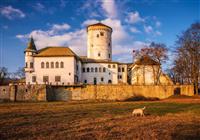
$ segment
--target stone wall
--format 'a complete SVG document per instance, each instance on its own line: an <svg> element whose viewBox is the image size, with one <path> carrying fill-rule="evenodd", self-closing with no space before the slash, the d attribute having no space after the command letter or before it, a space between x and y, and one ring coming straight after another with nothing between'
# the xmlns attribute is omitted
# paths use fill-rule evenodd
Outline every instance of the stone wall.
<svg viewBox="0 0 200 140"><path fill-rule="evenodd" d="M2 100L19 101L46 101L46 86L44 85L12 85L8 86L0 86L0 99Z"/></svg>
<svg viewBox="0 0 200 140"><path fill-rule="evenodd" d="M125 100L134 97L139 96L143 96L148 98L151 97L155 97L161 99L167 98L175 94L175 93L178 94L182 95L193 96L194 94L194 89L192 85L171 86L142 86L122 85L99 85L95 86L91 85L91 86L82 87L72 88L67 88L64 90L68 90L72 91L72 100L84 100L88 99L91 100L95 99L102 100Z"/></svg>
<svg viewBox="0 0 200 140"><path fill-rule="evenodd" d="M194 94L194 89L192 85L188 85L162 86L144 86L122 85L96 85L74 86L56 86L36 85L13 85L9 86L0 86L0 99L4 100L19 101L58 101L81 100L125 100L136 97L137 96L143 96L149 98L149 97L162 99L167 98L171 96L176 94L176 95L180 94L181 95L193 96Z"/></svg>

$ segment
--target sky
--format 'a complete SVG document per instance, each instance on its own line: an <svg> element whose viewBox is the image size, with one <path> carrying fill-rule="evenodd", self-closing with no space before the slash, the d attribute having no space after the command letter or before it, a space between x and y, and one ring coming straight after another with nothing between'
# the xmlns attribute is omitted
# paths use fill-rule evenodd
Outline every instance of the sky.
<svg viewBox="0 0 200 140"><path fill-rule="evenodd" d="M137 50L147 45L151 42L164 43L169 50L169 60L167 64L164 64L165 69L169 68L174 57L173 52L175 48L175 43L177 39L177 35L179 35L185 30L190 27L191 24L200 20L200 0L121 0L0 0L0 67L6 67L10 72L14 72L20 67L24 67L24 51L31 36L34 38L36 46L38 50L48 46L69 46L77 55L86 56L87 48L87 36L86 27L91 24L101 22L113 28L112 39L113 55L112 57L114 61L125 62L132 62L132 49Z"/></svg>

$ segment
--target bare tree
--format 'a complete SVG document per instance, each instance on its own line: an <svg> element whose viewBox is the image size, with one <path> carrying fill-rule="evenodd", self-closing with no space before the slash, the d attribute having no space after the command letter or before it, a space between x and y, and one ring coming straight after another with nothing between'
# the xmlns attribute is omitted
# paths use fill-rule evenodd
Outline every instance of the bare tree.
<svg viewBox="0 0 200 140"><path fill-rule="evenodd" d="M4 85L3 84L8 74L8 72L7 68L3 67L0 67L0 85Z"/></svg>
<svg viewBox="0 0 200 140"><path fill-rule="evenodd" d="M178 35L178 39L176 43L177 47L177 57L174 63L175 65L173 69L173 70L178 80L185 84L193 84L195 89L195 93L198 93L198 86L200 78L200 23L198 22L193 24L188 29L179 36Z"/></svg>
<svg viewBox="0 0 200 140"><path fill-rule="evenodd" d="M138 58L146 56L148 56L152 59L160 64L164 62L168 59L167 55L168 49L167 49L165 44L160 43L156 43L152 42L150 45L145 47L139 51L135 51L135 49L133 52L134 58ZM160 77L162 72L161 67L162 66L156 67L152 66L153 71L154 75L154 82L156 85L160 84Z"/></svg>
<svg viewBox="0 0 200 140"><path fill-rule="evenodd" d="M25 78L25 75L24 68L19 67L15 73L14 74L16 79L21 79Z"/></svg>

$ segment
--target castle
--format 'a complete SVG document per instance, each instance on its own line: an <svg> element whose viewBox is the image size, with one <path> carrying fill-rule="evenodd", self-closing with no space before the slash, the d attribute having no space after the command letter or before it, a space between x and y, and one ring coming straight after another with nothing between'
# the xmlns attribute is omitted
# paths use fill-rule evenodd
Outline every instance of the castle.
<svg viewBox="0 0 200 140"><path fill-rule="evenodd" d="M160 64L148 57L141 58L133 63L123 63L112 61L112 28L108 26L101 23L90 25L87 28L87 56L79 56L74 53L69 47L64 47L54 46L48 47L38 50L35 45L33 38L32 37L25 51L25 70L26 84L37 84L60 85L74 85L82 83L89 84L119 84L121 83L126 84L128 83L138 85L153 85L155 82L155 71L150 67L160 67ZM171 80L164 74L162 72L160 79L160 83L165 85L172 84Z"/></svg>

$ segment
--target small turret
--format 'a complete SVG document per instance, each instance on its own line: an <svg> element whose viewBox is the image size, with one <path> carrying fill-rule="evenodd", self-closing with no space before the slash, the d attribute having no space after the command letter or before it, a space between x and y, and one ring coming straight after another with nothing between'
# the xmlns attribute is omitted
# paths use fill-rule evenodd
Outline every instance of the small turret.
<svg viewBox="0 0 200 140"><path fill-rule="evenodd" d="M37 53L37 50L33 39L32 36L29 42L27 47L24 52L25 54L25 72L33 72L34 70L34 59L33 55Z"/></svg>

